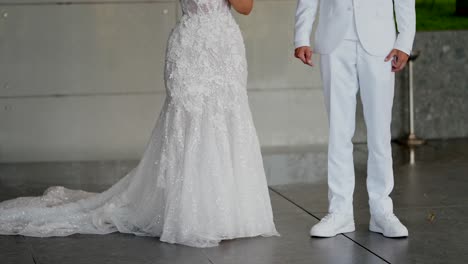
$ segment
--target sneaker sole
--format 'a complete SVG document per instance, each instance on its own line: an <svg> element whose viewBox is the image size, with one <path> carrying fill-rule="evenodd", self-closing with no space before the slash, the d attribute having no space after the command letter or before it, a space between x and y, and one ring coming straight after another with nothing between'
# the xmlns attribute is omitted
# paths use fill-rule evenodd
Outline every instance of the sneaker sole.
<svg viewBox="0 0 468 264"><path fill-rule="evenodd" d="M370 223L369 228L370 231L372 232L381 234L386 237L391 238L403 238L408 237L408 233L402 234L392 234L386 233L380 228L373 223Z"/></svg>
<svg viewBox="0 0 468 264"><path fill-rule="evenodd" d="M337 236L339 234L350 233L355 231L355 225L354 223L340 229L333 233L312 233L311 231L310 235L311 237L315 237L328 238Z"/></svg>

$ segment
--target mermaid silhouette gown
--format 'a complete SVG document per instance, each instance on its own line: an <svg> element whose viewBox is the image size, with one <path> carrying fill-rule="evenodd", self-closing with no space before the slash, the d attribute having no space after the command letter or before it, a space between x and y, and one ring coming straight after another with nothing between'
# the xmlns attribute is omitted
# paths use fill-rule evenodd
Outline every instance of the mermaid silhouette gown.
<svg viewBox="0 0 468 264"><path fill-rule="evenodd" d="M278 235L273 220L271 204L258 141L249 106L246 89L247 69L244 44L239 28L231 14L229 3L224 0L181 0L183 15L169 37L166 57L165 76L167 95L164 105L141 160L136 168L103 193L94 193L51 186L41 197L21 197L0 203L0 234L42 237L65 236L76 233L89 234L105 234L113 232L129 233L141 236L159 237L161 241L197 247L216 246L222 240L245 237Z"/></svg>

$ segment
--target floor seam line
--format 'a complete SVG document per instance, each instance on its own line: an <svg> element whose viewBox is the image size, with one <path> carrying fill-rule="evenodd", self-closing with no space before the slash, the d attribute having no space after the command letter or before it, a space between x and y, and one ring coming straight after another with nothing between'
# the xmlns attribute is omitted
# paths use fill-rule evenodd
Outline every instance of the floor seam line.
<svg viewBox="0 0 468 264"><path fill-rule="evenodd" d="M206 257L209 262L209 263L214 264L216 263L212 261L209 256L205 251L206 250L202 250L203 255Z"/></svg>
<svg viewBox="0 0 468 264"><path fill-rule="evenodd" d="M28 241L27 241L26 237L23 237L24 241L26 242L29 249L29 252L31 256L32 260L34 264L40 264L40 262L36 260L35 254L32 244Z"/></svg>
<svg viewBox="0 0 468 264"><path fill-rule="evenodd" d="M320 218L314 215L307 210L303 207L298 204L282 194L280 192L276 190L272 187L268 187L269 189L286 200L300 209L309 215L316 219L320 221ZM388 261L379 255L372 251L368 248L356 241L352 239L348 236L345 234L339 234L341 235L354 243L360 247L364 249L373 255L377 257L383 261L389 264L391 264L392 263Z"/></svg>

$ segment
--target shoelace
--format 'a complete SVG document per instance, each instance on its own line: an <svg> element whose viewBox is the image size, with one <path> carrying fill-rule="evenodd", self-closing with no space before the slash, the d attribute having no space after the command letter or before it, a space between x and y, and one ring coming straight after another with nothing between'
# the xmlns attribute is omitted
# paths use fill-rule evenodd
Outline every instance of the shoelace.
<svg viewBox="0 0 468 264"><path fill-rule="evenodd" d="M322 221L320 222L328 222L334 219L334 215L332 214L328 214L320 220Z"/></svg>
<svg viewBox="0 0 468 264"><path fill-rule="evenodd" d="M382 216L384 221L388 223L400 223L399 219L398 219L394 213L389 213Z"/></svg>

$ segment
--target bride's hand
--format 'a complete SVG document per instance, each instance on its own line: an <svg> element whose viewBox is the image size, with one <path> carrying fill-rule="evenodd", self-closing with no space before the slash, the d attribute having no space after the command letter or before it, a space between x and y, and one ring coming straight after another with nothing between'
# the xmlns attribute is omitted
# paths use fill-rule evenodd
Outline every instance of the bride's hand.
<svg viewBox="0 0 468 264"><path fill-rule="evenodd" d="M239 13L245 15L249 15L253 8L253 0L229 0L229 2L234 9Z"/></svg>
<svg viewBox="0 0 468 264"><path fill-rule="evenodd" d="M312 51L310 47L306 46L302 46L295 49L295 57L302 61L305 64L313 67L314 65L312 59Z"/></svg>

